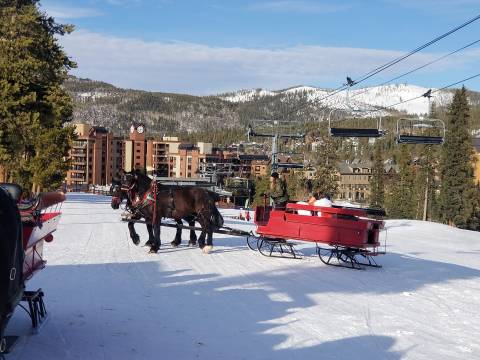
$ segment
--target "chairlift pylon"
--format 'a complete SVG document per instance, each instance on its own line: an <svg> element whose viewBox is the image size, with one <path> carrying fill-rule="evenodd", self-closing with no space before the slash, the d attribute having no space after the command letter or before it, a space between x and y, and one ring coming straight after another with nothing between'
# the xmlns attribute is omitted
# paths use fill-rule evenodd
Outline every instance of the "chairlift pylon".
<svg viewBox="0 0 480 360"><path fill-rule="evenodd" d="M445 136L445 125L443 121L438 119L425 119L401 118L397 121L396 144L414 144L435 145L439 145L443 144Z"/></svg>

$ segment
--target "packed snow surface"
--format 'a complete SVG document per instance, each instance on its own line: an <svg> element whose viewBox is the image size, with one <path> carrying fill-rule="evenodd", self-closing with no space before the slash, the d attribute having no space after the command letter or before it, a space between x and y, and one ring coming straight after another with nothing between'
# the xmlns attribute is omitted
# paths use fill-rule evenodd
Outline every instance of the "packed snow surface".
<svg viewBox="0 0 480 360"><path fill-rule="evenodd" d="M134 245L129 238L126 224L120 222L120 210L111 210L109 197L70 193L63 207L63 216L53 242L44 246L48 266L27 283L30 289L43 288L50 317L37 334L29 334L29 319L19 307L6 332L23 335L7 360L20 359L249 359L416 359L480 359L480 237L478 232L470 232L428 222L397 220L388 221L387 254L376 259L384 268L361 271L325 266L315 255L315 247L308 243L299 247L305 258L297 260L267 258L248 249L243 238L215 234L213 252L207 256L197 248L169 246L175 229L162 229L163 247L157 255L147 254L147 248ZM253 231L254 225L231 218L236 213L224 210L226 226ZM138 223L137 230L145 242L147 233L144 225Z"/></svg>

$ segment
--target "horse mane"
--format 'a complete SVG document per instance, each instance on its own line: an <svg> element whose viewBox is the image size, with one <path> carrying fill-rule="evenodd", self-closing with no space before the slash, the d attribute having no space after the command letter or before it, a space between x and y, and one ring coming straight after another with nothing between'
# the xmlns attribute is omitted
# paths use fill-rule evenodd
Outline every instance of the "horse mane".
<svg viewBox="0 0 480 360"><path fill-rule="evenodd" d="M133 175L136 177L138 186L138 191L141 195L142 194L149 190L149 189L151 185L152 179L151 179L141 171L137 169L133 171Z"/></svg>

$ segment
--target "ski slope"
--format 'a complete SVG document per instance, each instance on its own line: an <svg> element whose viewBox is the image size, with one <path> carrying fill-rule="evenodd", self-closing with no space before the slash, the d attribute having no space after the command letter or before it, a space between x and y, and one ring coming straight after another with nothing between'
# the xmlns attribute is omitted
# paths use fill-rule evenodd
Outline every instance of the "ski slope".
<svg viewBox="0 0 480 360"><path fill-rule="evenodd" d="M300 248L305 257L301 260L267 258L248 249L243 238L218 235L214 237L214 251L207 256L197 248L182 247L172 248L169 244L174 235L174 229L162 228L163 247L157 255L148 254L146 248L133 245L129 238L126 224L120 222L120 211L111 210L109 198L95 195L69 194L54 241L44 248L48 265L27 284L30 289L42 287L46 294L46 303L50 316L37 334L29 335L29 319L18 307L6 333L24 335L6 360L107 359L352 359L360 360L389 359L480 359L480 234L426 222L399 220L388 221L388 254L377 258L384 268L361 271L325 266L314 254L314 246L306 244ZM253 225L226 217L226 226L253 230ZM145 242L147 229L138 223L137 230Z"/></svg>

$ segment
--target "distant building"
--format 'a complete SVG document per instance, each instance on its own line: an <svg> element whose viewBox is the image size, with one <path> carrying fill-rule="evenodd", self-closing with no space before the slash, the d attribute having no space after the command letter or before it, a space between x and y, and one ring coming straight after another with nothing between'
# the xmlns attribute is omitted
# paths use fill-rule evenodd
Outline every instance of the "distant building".
<svg viewBox="0 0 480 360"><path fill-rule="evenodd" d="M475 161L474 168L475 184L480 186L480 137L475 137L473 140L474 150L475 152L474 157Z"/></svg>
<svg viewBox="0 0 480 360"><path fill-rule="evenodd" d="M178 153L178 149L180 142L177 137L168 137L164 136L161 140L156 140L152 139L147 141L147 156L146 169L148 173L155 174L160 177L169 177L172 172L174 168L170 169L170 163L169 159L170 153Z"/></svg>
<svg viewBox="0 0 480 360"><path fill-rule="evenodd" d="M123 144L123 153L124 157L123 162L123 169L128 172L137 169L147 170L147 142L145 132L145 127L143 124L135 125L131 125L129 139L125 140Z"/></svg>
<svg viewBox="0 0 480 360"><path fill-rule="evenodd" d="M199 178L199 166L200 162L204 162L208 155L212 155L213 147L211 143L198 142L197 145L185 143L181 143L177 146L171 148L169 152L169 177Z"/></svg>
<svg viewBox="0 0 480 360"><path fill-rule="evenodd" d="M370 194L370 183L372 168L372 162L368 160L363 160L356 159L350 161L339 163L337 167L339 172L339 190L337 198L343 200L365 203L368 201ZM384 175L391 176L397 172L396 165L391 165L389 164L384 166Z"/></svg>
<svg viewBox="0 0 480 360"><path fill-rule="evenodd" d="M81 124L75 124L75 132L78 138L73 143L70 152L71 166L67 173L66 181L66 185L85 186L88 184L105 185L111 183L112 178L122 166L122 153L123 139L115 137L104 127Z"/></svg>
<svg viewBox="0 0 480 360"><path fill-rule="evenodd" d="M250 171L252 176L257 178L267 176L269 167L270 165L270 160L260 159L262 160L252 160L250 165L251 169Z"/></svg>

